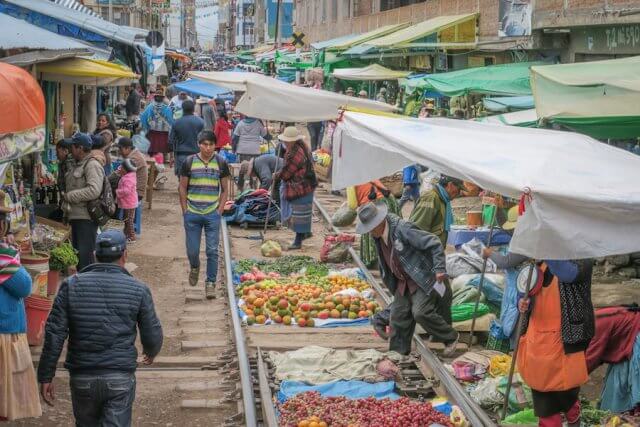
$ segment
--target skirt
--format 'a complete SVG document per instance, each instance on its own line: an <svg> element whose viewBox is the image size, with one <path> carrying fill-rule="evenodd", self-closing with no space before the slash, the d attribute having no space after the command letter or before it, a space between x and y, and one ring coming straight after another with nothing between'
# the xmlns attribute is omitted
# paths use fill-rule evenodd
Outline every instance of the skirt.
<svg viewBox="0 0 640 427"><path fill-rule="evenodd" d="M314 192L289 202L291 209L291 215L289 219L288 228L297 233L311 233L312 220L313 202Z"/></svg>
<svg viewBox="0 0 640 427"><path fill-rule="evenodd" d="M361 235L360 243L360 257L365 265L370 269L377 267L378 258L376 245L374 239L368 233ZM390 196L382 199L388 207L388 212L399 216L400 211L396 200L394 196L390 195Z"/></svg>
<svg viewBox="0 0 640 427"><path fill-rule="evenodd" d="M9 420L32 417L40 417L42 413L37 382L26 334L0 334L0 418L5 418Z"/></svg>
<svg viewBox="0 0 640 427"><path fill-rule="evenodd" d="M169 136L168 132L163 132L159 131L149 130L147 134L146 133L146 138L150 141L149 154L162 153L169 153L168 135Z"/></svg>
<svg viewBox="0 0 640 427"><path fill-rule="evenodd" d="M566 413L574 404L579 397L580 387L576 387L569 390L563 391L553 391L545 392L534 390L532 388L532 394L534 410L534 414L538 417L549 417L557 414Z"/></svg>

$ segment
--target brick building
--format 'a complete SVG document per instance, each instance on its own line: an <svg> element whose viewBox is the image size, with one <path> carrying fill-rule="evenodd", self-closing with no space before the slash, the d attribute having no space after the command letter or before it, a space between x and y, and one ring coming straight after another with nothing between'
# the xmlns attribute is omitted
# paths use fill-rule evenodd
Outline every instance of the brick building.
<svg viewBox="0 0 640 427"><path fill-rule="evenodd" d="M309 42L321 41L352 34L360 34L383 26L408 22L415 23L441 16L451 16L469 13L478 13L476 48L449 56L450 69L457 69L472 65L511 62L515 60L557 57L566 62L593 60L640 54L640 0L412 0L296 0L294 26L305 33ZM521 19L516 24L514 33L522 32L525 36L509 36L508 11ZM521 24L527 27L524 33L517 25Z"/></svg>

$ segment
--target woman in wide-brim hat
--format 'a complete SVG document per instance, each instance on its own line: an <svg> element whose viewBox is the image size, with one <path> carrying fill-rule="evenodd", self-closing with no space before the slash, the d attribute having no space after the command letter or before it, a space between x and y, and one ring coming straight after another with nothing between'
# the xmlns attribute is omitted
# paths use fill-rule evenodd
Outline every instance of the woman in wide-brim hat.
<svg viewBox="0 0 640 427"><path fill-rule="evenodd" d="M279 140L284 144L286 151L282 170L275 175L281 182L280 194L283 223L288 225L291 230L295 232L295 239L288 249L292 250L301 249L302 241L311 234L312 214L314 191L318 184L313 165L312 153L304 142L303 137L294 126L290 126L279 136Z"/></svg>
<svg viewBox="0 0 640 427"><path fill-rule="evenodd" d="M0 190L0 375L0 421L32 417L38 417L42 415L37 383L26 333L26 318L24 298L30 295L32 284L31 276L20 263L19 251L5 242L9 229L8 214L13 210L5 204L6 194Z"/></svg>

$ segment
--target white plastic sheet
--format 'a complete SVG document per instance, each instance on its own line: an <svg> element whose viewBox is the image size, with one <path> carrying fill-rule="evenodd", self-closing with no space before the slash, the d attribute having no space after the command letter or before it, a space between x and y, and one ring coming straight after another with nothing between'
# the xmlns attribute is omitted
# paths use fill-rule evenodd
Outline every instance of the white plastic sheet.
<svg viewBox="0 0 640 427"><path fill-rule="evenodd" d="M410 164L419 163L456 177L473 182L484 188L515 198L530 190L531 199L526 201L526 211L519 221L510 245L513 252L540 259L579 259L640 251L640 171L640 157L575 133L513 127L447 119L411 119L378 116L346 111L336 129L333 151L333 185L336 189L358 184L389 175Z"/></svg>
<svg viewBox="0 0 640 427"><path fill-rule="evenodd" d="M207 81L226 88L237 91L244 91L245 93L236 106L236 110L248 116L269 120L293 122L307 122L333 120L338 117L340 108L351 108L390 112L394 111L395 107L384 103L342 95L327 91L292 85L266 76L254 73L214 72L190 72L191 76L197 79Z"/></svg>

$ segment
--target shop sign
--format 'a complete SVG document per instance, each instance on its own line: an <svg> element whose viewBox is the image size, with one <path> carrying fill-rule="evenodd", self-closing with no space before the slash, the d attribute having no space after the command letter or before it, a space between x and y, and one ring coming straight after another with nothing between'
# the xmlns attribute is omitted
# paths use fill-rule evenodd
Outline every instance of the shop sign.
<svg viewBox="0 0 640 427"><path fill-rule="evenodd" d="M577 51L599 53L636 54L640 52L640 24L628 24L630 25L609 26L595 27L572 30L572 37L576 43Z"/></svg>

